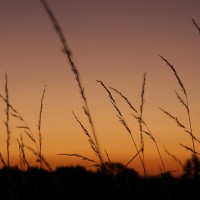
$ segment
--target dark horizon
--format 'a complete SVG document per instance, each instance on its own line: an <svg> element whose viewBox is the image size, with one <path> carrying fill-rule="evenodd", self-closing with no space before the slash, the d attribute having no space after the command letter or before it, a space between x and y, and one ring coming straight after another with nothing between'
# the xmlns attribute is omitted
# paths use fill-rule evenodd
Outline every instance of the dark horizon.
<svg viewBox="0 0 200 200"><path fill-rule="evenodd" d="M79 166L69 167L59 167L53 172L38 168L32 167L25 172L21 171L16 168L4 168L0 170L0 177L1 199L4 200L11 200L15 199L22 200L34 200L38 198L51 199L61 199L65 198L80 199L85 199L101 200L106 198L115 200L130 199L158 199L162 198L163 200L176 199L194 199L199 195L200 191L199 180L200 182L200 171L192 177L188 173L178 178L173 177L169 173L158 176L144 177L139 176L137 172L132 169L128 168L125 169L124 166L119 163L112 164L112 169L107 171L97 170L96 172L87 170L83 167ZM200 168L200 161L199 166Z"/></svg>
<svg viewBox="0 0 200 200"><path fill-rule="evenodd" d="M163 2L156 0L150 2L113 0L102 2L87 0L83 2L61 0L56 2L52 0L30 1L21 0L17 1L8 0L1 3L0 12L1 33L0 64L1 71L0 76L0 114L1 118L0 151L1 166L18 166L22 161L22 167L37 166L55 169L66 164L85 166L89 164L101 165L105 160L115 163L122 163L137 171L141 176L170 172L174 176L181 173L187 159L191 159L191 152L199 156L200 144L198 137L199 117L199 70L199 29L200 20L199 15L200 1L171 1ZM53 12L44 9L40 2L47 2Z"/></svg>

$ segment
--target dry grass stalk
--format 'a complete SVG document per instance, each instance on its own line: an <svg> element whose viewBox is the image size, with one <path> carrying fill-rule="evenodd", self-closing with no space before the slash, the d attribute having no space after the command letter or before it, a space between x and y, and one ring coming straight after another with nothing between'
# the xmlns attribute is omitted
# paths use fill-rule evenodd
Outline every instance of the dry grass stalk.
<svg viewBox="0 0 200 200"><path fill-rule="evenodd" d="M199 26L193 18L192 17L192 21L195 26L199 32L200 35L200 27Z"/></svg>
<svg viewBox="0 0 200 200"><path fill-rule="evenodd" d="M31 130L22 116L23 115L19 115L21 114L8 102L8 104L12 112L11 115L16 118L20 121L21 121L23 125L17 126L16 127L20 129L23 129L26 135L30 138L32 142L36 143L36 139L35 141L33 134ZM0 93L0 98L5 102L6 102L6 98L1 94Z"/></svg>
<svg viewBox="0 0 200 200"><path fill-rule="evenodd" d="M21 129L30 140L31 141L32 141L36 148L36 150L32 150L34 149L30 147L28 149L32 151L33 154L37 156L37 162L40 162L40 166L41 168L43 162L49 170L52 170L49 164L43 156L42 153L42 143L41 124L41 119L43 107L43 101L46 88L46 85L42 95L40 109L38 123L38 129L39 141L37 142L35 138L33 133L20 113L12 106L8 100L7 94L5 98L2 94L0 94L0 98L7 104L11 112L11 115L17 119L23 124L21 125L15 126L20 129ZM23 144L23 149L28 147L27 145ZM5 124L7 123L8 125L8 119L5 123ZM17 143L21 145L22 145L22 143ZM22 146L20 148L20 150L22 150ZM9 111L5 112L8 113L8 112ZM39 146L38 144L39 142Z"/></svg>
<svg viewBox="0 0 200 200"><path fill-rule="evenodd" d="M185 128L185 126L181 123L180 122L177 118L172 116L172 115L167 112L163 110L161 110L171 118L174 119L179 126L185 129L186 132L190 135L192 140L192 144L193 152L196 152L195 145L195 137L193 133L192 126L190 111L189 107L188 96L185 88L182 81L181 80L177 72L173 66L173 65L170 64L165 58L160 55L159 55L162 60L168 65L173 72L178 82L185 97L185 100L183 100L179 94L175 91L177 98L181 104L182 105L185 107L187 113L189 125L189 130Z"/></svg>
<svg viewBox="0 0 200 200"><path fill-rule="evenodd" d="M6 72L5 79L5 97L6 95L5 99L6 107L5 111L6 115L6 120L5 122L7 137L6 145L7 149L7 166L10 167L10 144L11 132L9 122L10 124L10 113L9 98L8 85L8 81L7 74Z"/></svg>
<svg viewBox="0 0 200 200"><path fill-rule="evenodd" d="M43 107L43 102L46 89L46 85L45 84L45 88L44 88L41 100L40 110L39 114L38 125L38 129L39 143L39 154L41 158L42 156L42 141L41 126L42 115ZM42 162L40 162L40 168L42 168Z"/></svg>
<svg viewBox="0 0 200 200"><path fill-rule="evenodd" d="M164 173L166 172L166 169L161 155L160 150L158 146L157 142L155 138L147 125L142 116L143 110L143 106L145 101L144 98L145 89L146 77L146 73L144 73L142 89L141 94L141 99L140 110L140 114L137 110L131 103L125 95L121 92L114 88L110 87L110 89L111 89L121 96L129 106L134 112L136 114L132 114L134 118L138 121L139 125L140 132L141 138L141 145L141 151L144 151L144 142L143 138L142 133L143 133L147 134L150 138L155 144L157 151L159 155ZM143 130L143 125L145 126L147 131ZM144 161L144 158L143 159Z"/></svg>
<svg viewBox="0 0 200 200"><path fill-rule="evenodd" d="M187 146L180 143L180 146L184 147L185 149L191 152L195 155L200 155L200 153L196 151L195 151L191 148Z"/></svg>
<svg viewBox="0 0 200 200"><path fill-rule="evenodd" d="M84 160L91 162L99 164L96 162L96 161L84 156L80 154L67 154L63 153L61 154L56 154L58 155L62 155L75 157L82 158L80 159Z"/></svg>
<svg viewBox="0 0 200 200"><path fill-rule="evenodd" d="M143 151L143 148L142 148L129 160L125 166L125 168L129 166L128 165L139 155L139 153Z"/></svg>
<svg viewBox="0 0 200 200"><path fill-rule="evenodd" d="M111 165L112 162L107 151L106 150L106 149L103 150L105 151L108 161L108 163Z"/></svg>
<svg viewBox="0 0 200 200"><path fill-rule="evenodd" d="M182 168L183 170L184 168L184 166L180 160L174 155L167 150L165 146L164 145L165 152L177 162Z"/></svg>
<svg viewBox="0 0 200 200"><path fill-rule="evenodd" d="M4 159L3 158L2 154L0 152L0 160L2 163L5 168L7 165Z"/></svg>
<svg viewBox="0 0 200 200"><path fill-rule="evenodd" d="M99 158L99 156L100 156L97 148L96 145L93 140L88 131L84 126L82 123L75 114L76 113L72 112L77 122L78 122L82 129L85 135L87 136L88 140L89 143L91 148L97 157ZM104 165L98 165L100 164L95 161L91 159L80 154L72 153L74 154L60 153L62 154L58 154L56 155L61 155L75 157L82 158L80 159L84 160L95 163L97 164L93 165L91 166L101 167L99 168L104 169L103 166Z"/></svg>
<svg viewBox="0 0 200 200"><path fill-rule="evenodd" d="M45 0L40 0L40 1L48 15L51 21L54 26L56 32L63 46L64 53L66 54L68 60L71 67L71 69L74 75L77 82L80 93L84 103L83 110L84 108L84 113L85 113L88 119L91 126L94 138L95 144L95 145L97 148L97 149L99 156L100 163L102 166L103 168L103 159L101 153L99 144L93 122L92 117L90 113L88 103L86 97L84 88L83 88L78 69L75 64L72 57L72 51L71 51L60 26L55 16L52 11L48 5Z"/></svg>
<svg viewBox="0 0 200 200"><path fill-rule="evenodd" d="M194 140L199 143L200 143L200 139L199 141L187 128L182 124L184 123L181 123L179 119L168 112L161 108L159 109L161 110L167 115L171 118L174 119L174 120L177 124L179 127L183 128L185 132L189 134L193 139Z"/></svg>
<svg viewBox="0 0 200 200"><path fill-rule="evenodd" d="M98 80L96 81L102 85L102 86L106 91L107 92L112 104L117 112L118 114L116 115L121 123L125 128L130 135L132 135L131 131L126 122L121 112L116 103L116 102L113 97L111 93L102 81ZM134 143L135 145L135 142L133 138ZM137 150L137 145L136 148Z"/></svg>
<svg viewBox="0 0 200 200"><path fill-rule="evenodd" d="M39 152L34 150L33 148L29 146L24 144L24 147L33 153L36 157L36 162L43 162L43 163L47 168L49 171L53 172L53 170L50 165L47 161L43 156L44 155L41 156Z"/></svg>
<svg viewBox="0 0 200 200"><path fill-rule="evenodd" d="M121 92L116 89L112 87L108 87L120 95L127 103L134 112L138 114L138 112L136 108L131 104L127 97L122 94Z"/></svg>
<svg viewBox="0 0 200 200"><path fill-rule="evenodd" d="M75 118L80 125L83 131L88 138L89 143L96 156L99 158L100 157L98 149L95 143L87 130L77 117L74 113L73 111L73 113Z"/></svg>
<svg viewBox="0 0 200 200"><path fill-rule="evenodd" d="M129 134L133 143L135 147L141 163L143 167L145 176L148 176L146 170L143 160L140 155L140 150L138 148L134 138L132 132L129 127L124 118L119 108L116 103L116 102L111 93L109 90L102 81L98 80L96 81L101 84L101 85L106 91L107 92L111 102L118 114L116 115L118 118L120 122L125 128Z"/></svg>
<svg viewBox="0 0 200 200"><path fill-rule="evenodd" d="M143 117L143 109L145 101L144 98L145 89L146 79L146 72L145 72L143 77L143 81L141 95L140 111L140 117L138 119L140 133L140 137L142 152L143 159L143 163L145 163L144 154L144 144L143 129L142 119Z"/></svg>
<svg viewBox="0 0 200 200"><path fill-rule="evenodd" d="M30 166L26 158L26 156L24 148L24 144L23 139L21 134L20 141L17 139L17 140L19 147L19 153L20 161L20 165L23 170L26 170L30 168Z"/></svg>
<svg viewBox="0 0 200 200"><path fill-rule="evenodd" d="M146 79L146 72L144 73L143 82L141 94L141 98L140 111L140 115L139 126L141 138L141 147L144 148L144 144L143 131L142 121L143 113L143 109L145 101L144 98L145 89ZM143 151L144 153L144 150Z"/></svg>

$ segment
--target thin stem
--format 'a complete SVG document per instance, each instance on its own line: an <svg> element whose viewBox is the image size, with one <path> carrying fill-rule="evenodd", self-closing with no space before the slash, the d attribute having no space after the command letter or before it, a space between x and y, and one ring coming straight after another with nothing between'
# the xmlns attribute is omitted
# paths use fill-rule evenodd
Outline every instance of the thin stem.
<svg viewBox="0 0 200 200"><path fill-rule="evenodd" d="M41 159L42 157L42 141L41 126L42 115L43 107L43 102L46 89L46 85L45 84L45 88L44 88L41 100L40 109L38 123L38 129L39 143L39 155ZM40 168L42 168L42 160L40 159L41 160L40 163Z"/></svg>
<svg viewBox="0 0 200 200"><path fill-rule="evenodd" d="M200 27L199 26L193 18L192 17L192 21L195 26L199 32L200 35Z"/></svg>
<svg viewBox="0 0 200 200"><path fill-rule="evenodd" d="M8 81L7 74L6 72L5 79L5 92L6 96L5 101L6 99L5 103L6 101L6 111L5 109L6 115L6 119L5 123L7 134L7 147L6 145L7 149L7 164L9 168L10 164L10 139L11 133L9 125L10 121L10 111L9 100L8 85Z"/></svg>

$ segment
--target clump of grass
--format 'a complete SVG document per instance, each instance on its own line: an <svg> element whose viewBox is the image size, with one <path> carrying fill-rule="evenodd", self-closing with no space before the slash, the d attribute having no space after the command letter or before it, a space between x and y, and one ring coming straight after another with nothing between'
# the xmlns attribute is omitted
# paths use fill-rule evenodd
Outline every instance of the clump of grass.
<svg viewBox="0 0 200 200"><path fill-rule="evenodd" d="M191 151L196 154L195 141L199 143L200 143L200 139L199 141L194 135L192 127L192 124L190 111L188 97L187 92L182 81L179 76L173 65L168 62L165 58L160 55L160 57L167 65L173 71L174 75L177 80L181 90L185 98L185 99L182 98L176 90L175 92L176 96L181 105L185 108L186 112L188 118L189 128L188 128L175 116L171 114L167 111L161 108L160 107L161 111L162 111L176 122L177 125L183 129L184 129L184 133L185 131L191 137L192 143L192 148L188 147L189 146L183 145L181 143L181 146L186 148L186 149Z"/></svg>
<svg viewBox="0 0 200 200"><path fill-rule="evenodd" d="M190 147L186 145L180 143L180 147L181 146L192 153L192 158L197 157L200 153L196 151L196 149L195 142L200 143L200 140L197 138L196 137L193 132L192 125L190 110L188 98L188 95L184 85L181 79L176 70L172 64L168 62L169 61L162 56L160 54L159 56L167 65L170 68L174 75L180 87L180 89L184 97L184 99L176 90L175 93L177 98L180 103L185 109L187 116L188 120L189 128L180 121L177 117L173 115L169 112L161 108L159 109L162 111L169 117L175 121L177 125L181 128L191 137L192 143L192 147ZM174 155L165 149L166 153L170 156L184 169L184 166L180 160ZM200 28L199 26L193 18L192 17L192 21L194 25L200 34Z"/></svg>
<svg viewBox="0 0 200 200"><path fill-rule="evenodd" d="M152 132L149 127L145 121L143 117L143 109L145 101L144 96L145 91L146 75L146 71L144 74L142 87L141 94L140 112L135 108L124 94L116 89L111 87L109 88L111 89L117 93L120 97L122 97L129 106L134 113L135 114L132 114L134 118L138 121L139 124L139 128L141 137L141 144L143 152L143 156L144 154L144 140L143 133L149 136L152 141L153 141L156 147L156 149L158 153L162 166L164 174L165 172L166 174L166 170L163 159L162 158L160 150L158 146L158 144ZM143 158L143 163L144 161L144 156Z"/></svg>
<svg viewBox="0 0 200 200"><path fill-rule="evenodd" d="M15 118L19 120L19 122L23 125L17 125L16 128L17 128L24 131L23 132L30 140L35 146L35 149L31 147L25 144L24 145L22 133L19 140L18 138L17 140L19 148L20 162L20 166L24 169L28 169L30 165L27 160L25 152L25 148L32 152L36 157L36 161L40 163L40 168L42 168L43 164L51 171L53 171L50 165L47 161L42 154L42 140L41 125L42 119L43 103L46 87L44 88L41 100L38 123L38 143L36 140L33 133L26 122L22 116L11 104L9 100L8 89L8 80L7 75L6 73L5 86L5 93L6 93L5 97L1 94L0 93L0 97L6 104L6 121L5 121L7 137L7 164L4 159L1 153L0 155L0 159L4 166L10 167L10 138L10 127L9 125L10 115Z"/></svg>
<svg viewBox="0 0 200 200"><path fill-rule="evenodd" d="M137 154L139 157L141 163L144 170L145 177L146 176L148 176L145 165L144 166L144 161L141 157L140 152L143 151L143 146L139 149L137 145L133 136L133 134L131 130L126 122L124 117L117 104L110 91L109 90L102 81L98 80L96 81L101 84L101 85L106 91L107 92L111 102L113 106L117 112L117 116L121 124L123 125L130 136L136 150ZM132 158L131 161L133 160ZM135 156L134 157L135 159Z"/></svg>
<svg viewBox="0 0 200 200"><path fill-rule="evenodd" d="M20 165L23 170L30 169L30 165L28 161L27 160L25 152L25 146L24 144L22 134L20 137L20 141L18 138L17 140L19 148L19 155L20 161Z"/></svg>
<svg viewBox="0 0 200 200"><path fill-rule="evenodd" d="M44 97L46 89L46 84L45 87L43 91L40 106L40 108L38 122L37 126L38 130L38 141L37 143L31 130L28 126L24 120L18 112L14 112L16 113L12 116L18 117L17 118L26 125L22 126L17 126L18 128L23 129L25 133L34 144L35 144L36 150L29 146L24 144L21 135L21 140L19 141L18 139L19 148L21 152L21 155L23 155L19 157L22 159L21 162L24 163L29 167L29 166L26 159L24 151L24 147L31 151L36 157L36 162L39 162L39 165L40 169L43 168L43 163L47 168L48 170L53 171L53 170L50 165L44 157L42 153L42 135L41 128L43 105Z"/></svg>

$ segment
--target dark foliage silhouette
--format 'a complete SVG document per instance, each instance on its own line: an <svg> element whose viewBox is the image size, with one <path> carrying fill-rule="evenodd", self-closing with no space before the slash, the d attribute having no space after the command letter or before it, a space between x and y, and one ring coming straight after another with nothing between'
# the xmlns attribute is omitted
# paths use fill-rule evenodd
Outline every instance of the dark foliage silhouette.
<svg viewBox="0 0 200 200"><path fill-rule="evenodd" d="M105 163L105 167L109 166L110 173L105 174L100 170L94 171L90 171L81 166L62 167L58 167L55 171L51 172L40 168L30 168L26 171L19 170L18 168L11 168L5 167L0 170L0 177L1 199L4 200L11 200L16 199L23 200L48 199L92 199L96 200L105 199L116 199L120 200L125 199L166 199L183 199L188 198L192 199L199 195L200 195L200 187L199 168L197 170L197 162L199 167L199 159L198 162L194 157L187 161L185 166L188 167L189 163L194 163L193 169L189 168L189 173L179 177L175 177L168 173L159 176L143 177L139 176L137 172L130 168L125 168L121 163L112 163L111 168L109 163ZM165 182L167 185L170 192L170 195L167 194Z"/></svg>

